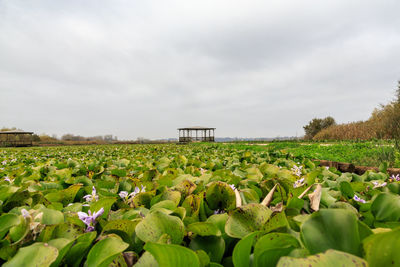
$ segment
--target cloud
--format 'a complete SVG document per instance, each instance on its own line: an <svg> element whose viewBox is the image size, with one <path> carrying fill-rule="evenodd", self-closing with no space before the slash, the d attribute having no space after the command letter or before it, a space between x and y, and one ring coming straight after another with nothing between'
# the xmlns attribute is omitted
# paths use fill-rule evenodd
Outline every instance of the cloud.
<svg viewBox="0 0 400 267"><path fill-rule="evenodd" d="M375 106L391 101L399 74L400 19L397 12L400 6L397 1L386 1L385 5L372 1L284 1L276 2L254 1L203 1L199 2L177 1L35 1L5 0L0 3L0 125L56 134L73 133L84 135L113 134L125 139L133 139L139 136L153 138L176 137L178 127L196 125L216 127L218 136L279 136L303 134L302 126L315 117L333 116L340 122L366 120Z"/></svg>

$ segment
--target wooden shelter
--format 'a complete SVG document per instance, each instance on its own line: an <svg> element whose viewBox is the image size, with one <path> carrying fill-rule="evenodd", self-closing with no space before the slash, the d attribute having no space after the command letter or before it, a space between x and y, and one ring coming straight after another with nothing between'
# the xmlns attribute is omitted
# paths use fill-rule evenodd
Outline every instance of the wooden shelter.
<svg viewBox="0 0 400 267"><path fill-rule="evenodd" d="M13 147L28 146L32 146L33 138L33 132L17 131L0 131L0 146L5 147Z"/></svg>
<svg viewBox="0 0 400 267"><path fill-rule="evenodd" d="M196 126L197 127L192 127L178 128L179 132L179 143L200 142L215 142L215 128L204 127Z"/></svg>

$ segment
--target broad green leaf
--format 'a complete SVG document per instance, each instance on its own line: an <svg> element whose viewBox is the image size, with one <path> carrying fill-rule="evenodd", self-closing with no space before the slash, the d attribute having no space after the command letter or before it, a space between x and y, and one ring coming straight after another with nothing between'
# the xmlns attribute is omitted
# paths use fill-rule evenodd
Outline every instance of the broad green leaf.
<svg viewBox="0 0 400 267"><path fill-rule="evenodd" d="M130 245L122 241L122 239L115 235L109 235L95 244L88 253L86 262L88 266L98 267L99 266L105 267L109 265L115 258Z"/></svg>
<svg viewBox="0 0 400 267"><path fill-rule="evenodd" d="M380 233L372 235L363 240L363 246L365 255L365 259L367 260L370 267L391 266L396 266L400 265L400 230L398 227L397 229L387 232Z"/></svg>
<svg viewBox="0 0 400 267"><path fill-rule="evenodd" d="M14 226L18 225L20 222L20 216L13 214L4 214L0 216L0 238L3 238L4 236L9 230L11 228Z"/></svg>
<svg viewBox="0 0 400 267"><path fill-rule="evenodd" d="M250 257L253 245L255 242L256 237L261 233L260 231L256 231L249 234L244 237L238 242L234 248L232 256L233 262L236 267L246 267L251 266L250 263Z"/></svg>
<svg viewBox="0 0 400 267"><path fill-rule="evenodd" d="M262 205L253 203L238 208L232 211L230 214L225 227L225 231L229 236L237 238L242 238L250 233L261 229L269 219L273 211Z"/></svg>
<svg viewBox="0 0 400 267"><path fill-rule="evenodd" d="M301 225L301 236L305 246L312 254L323 252L329 249L334 249L357 255L361 255L360 246L360 237L357 217L350 211L342 209L323 209L310 216L311 217Z"/></svg>
<svg viewBox="0 0 400 267"><path fill-rule="evenodd" d="M9 261L2 265L5 267L24 266L33 266L44 267L49 266L56 260L59 253L56 247L51 246L46 243L37 242L29 246L20 248L15 256Z"/></svg>
<svg viewBox="0 0 400 267"><path fill-rule="evenodd" d="M400 196L392 194L393 193L380 193L374 200L372 203L371 207L371 211L375 217L376 220L381 221L387 222L392 221L399 221L400 219Z"/></svg>
<svg viewBox="0 0 400 267"><path fill-rule="evenodd" d="M94 240L96 238L97 234L96 232L89 232L79 236L76 240L76 242L67 253L66 257L65 258L68 265L69 266L79 266L84 256L88 252L89 248Z"/></svg>
<svg viewBox="0 0 400 267"><path fill-rule="evenodd" d="M160 265L164 267L186 267L190 266L196 267L200 267L200 263L198 258L195 252L185 247L177 245L171 244L161 244L149 242L144 246L144 249L152 254Z"/></svg>
<svg viewBox="0 0 400 267"><path fill-rule="evenodd" d="M182 221L177 217L168 215L160 211L156 211L151 213L150 213L137 225L135 230L136 234L139 238L145 242L157 242L163 234L168 234L171 238L171 242L174 244L179 244L182 242L184 235L184 226Z"/></svg>
<svg viewBox="0 0 400 267"><path fill-rule="evenodd" d="M206 200L209 208L213 210L230 210L236 207L236 197L234 192L232 188L227 184L223 182L212 182L206 191Z"/></svg>
<svg viewBox="0 0 400 267"><path fill-rule="evenodd" d="M104 212L101 218L106 219L110 210L112 205L113 205L116 200L116 198L112 197L105 197L107 198L102 198L95 202L92 202L90 205L90 209L92 212L96 212L100 210L102 207L104 210Z"/></svg>
<svg viewBox="0 0 400 267"><path fill-rule="evenodd" d="M61 212L56 210L45 208L40 208L41 212L43 212L41 223L44 224L49 225L63 223L64 221L64 214Z"/></svg>
<svg viewBox="0 0 400 267"><path fill-rule="evenodd" d="M49 245L54 247L57 248L59 253L57 258L51 265L52 267L59 266L63 258L69 250L73 244L74 240L72 240L64 238L56 238L58 239L53 239L48 242Z"/></svg>
<svg viewBox="0 0 400 267"><path fill-rule="evenodd" d="M213 224L208 222L196 222L187 226L187 230L188 232L192 232L198 235L203 236L220 236L221 234L221 232L216 225Z"/></svg>
<svg viewBox="0 0 400 267"><path fill-rule="evenodd" d="M282 257L278 262L277 267L335 267L339 266L354 267L364 267L368 266L366 261L360 258L350 254L339 251L329 249L325 253L321 253L304 258Z"/></svg>
<svg viewBox="0 0 400 267"><path fill-rule="evenodd" d="M199 250L203 250L207 253L210 258L211 262L220 262L225 252L225 242L223 238L219 236L196 236L196 237L192 239L188 247L195 251Z"/></svg>
<svg viewBox="0 0 400 267"><path fill-rule="evenodd" d="M275 266L281 256L285 256L289 254L293 249L300 247L300 243L296 238L289 234L283 233L270 233L260 238L255 245L254 250L254 266Z"/></svg>

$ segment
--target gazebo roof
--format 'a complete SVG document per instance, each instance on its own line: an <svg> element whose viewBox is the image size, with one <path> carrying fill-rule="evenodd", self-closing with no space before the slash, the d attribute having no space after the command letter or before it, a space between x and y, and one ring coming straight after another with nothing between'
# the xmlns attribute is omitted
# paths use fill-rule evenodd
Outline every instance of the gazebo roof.
<svg viewBox="0 0 400 267"><path fill-rule="evenodd" d="M17 131L0 131L0 134L33 134L33 132Z"/></svg>
<svg viewBox="0 0 400 267"><path fill-rule="evenodd" d="M192 126L194 127L190 127L178 128L178 130L214 130L217 128L208 127L196 126Z"/></svg>

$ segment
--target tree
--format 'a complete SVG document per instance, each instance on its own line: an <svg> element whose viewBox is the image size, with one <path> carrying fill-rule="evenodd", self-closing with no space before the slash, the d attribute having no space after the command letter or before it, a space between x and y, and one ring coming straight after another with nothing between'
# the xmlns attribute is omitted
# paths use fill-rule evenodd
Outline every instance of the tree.
<svg viewBox="0 0 400 267"><path fill-rule="evenodd" d="M336 124L336 123L333 117L327 116L329 117L323 118L325 119L316 118L312 119L309 123L309 124L303 127L305 131L305 139L311 139L319 132L323 129L328 128L328 127Z"/></svg>

